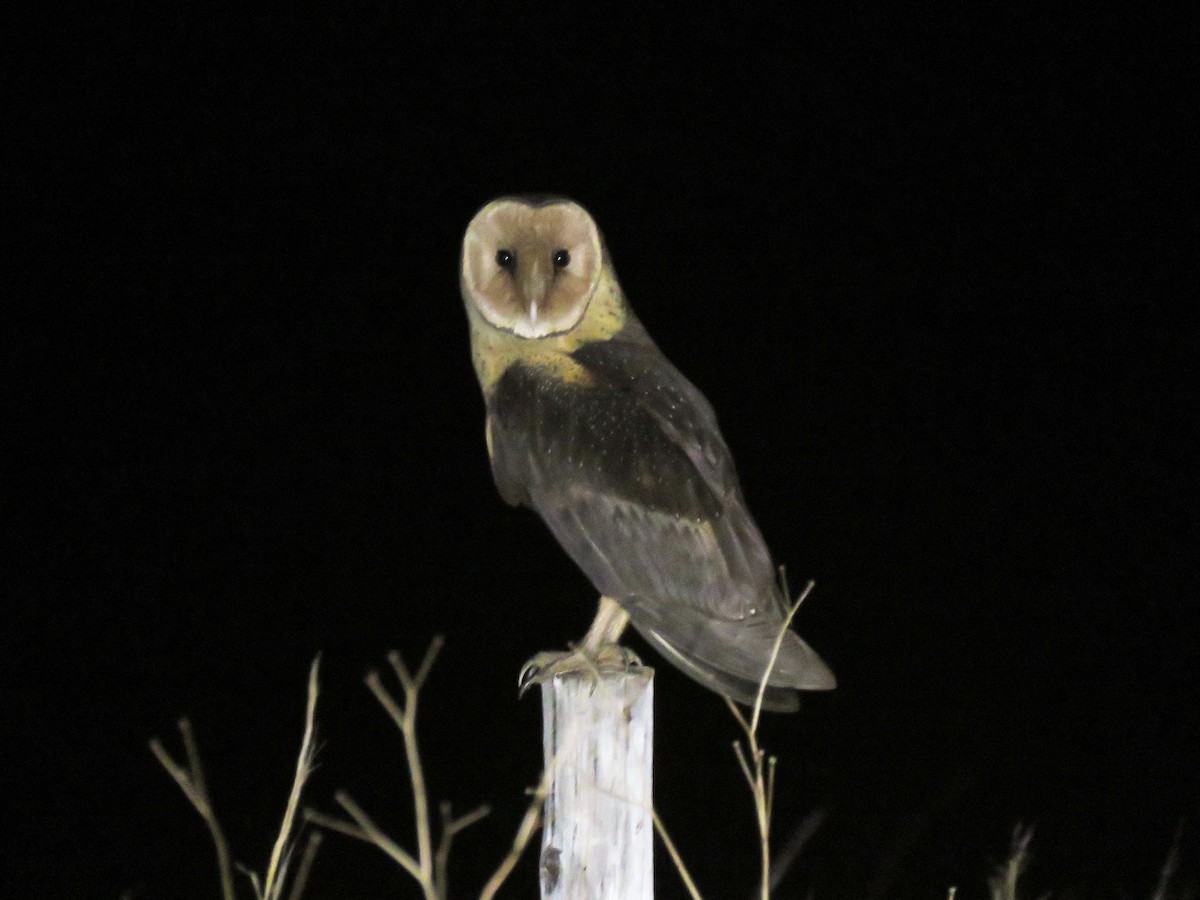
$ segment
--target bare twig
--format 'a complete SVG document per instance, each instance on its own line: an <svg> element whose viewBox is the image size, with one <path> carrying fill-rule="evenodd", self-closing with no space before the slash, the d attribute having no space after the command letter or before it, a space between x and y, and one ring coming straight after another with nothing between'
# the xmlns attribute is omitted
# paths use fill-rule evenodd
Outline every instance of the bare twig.
<svg viewBox="0 0 1200 900"><path fill-rule="evenodd" d="M318 657L310 666L304 736L294 778L283 821L270 858L265 882L261 881L256 873L239 864L238 869L247 875L256 896L262 900L280 900L287 875L292 847L290 840L303 787L311 771L315 750L315 710L318 694ZM177 783L209 827L216 847L223 899L235 900L231 862L228 845L213 810L200 760L198 747L188 719L181 719L178 724L184 743L189 766L185 768L171 758L157 738L150 741L150 749ZM310 841L306 853L307 865L311 866L311 855L315 854L319 841ZM298 898L305 879L298 877L291 893L291 897Z"/></svg>
<svg viewBox="0 0 1200 900"><path fill-rule="evenodd" d="M293 882L292 888L288 895L288 900L300 900L309 878L314 860L323 838L322 832L314 830L310 832Z"/></svg>
<svg viewBox="0 0 1200 900"><path fill-rule="evenodd" d="M441 898L448 898L449 856L453 840L456 835L488 815L491 807L483 805L460 817L453 817L450 801L442 801L439 809L442 826L441 838L435 854L435 881Z"/></svg>
<svg viewBox="0 0 1200 900"><path fill-rule="evenodd" d="M423 875L419 863L383 832L350 796L344 792L340 791L335 794L335 801L345 809L370 842L379 848L400 865L425 888L427 883L422 881ZM425 894L436 899L428 890ZM427 886L432 890L431 879Z"/></svg>
<svg viewBox="0 0 1200 900"><path fill-rule="evenodd" d="M421 882L428 900L438 900L433 871L434 865L427 792L416 737L416 716L419 694L436 658L444 643L444 638L440 635L433 637L415 677L411 674L401 654L395 650L388 654L388 660L400 681L405 697L403 709L399 708L379 680L378 674L372 671L367 678L368 686L392 717L403 734L408 766L414 797L414 812L418 842L418 856L422 875Z"/></svg>
<svg viewBox="0 0 1200 900"><path fill-rule="evenodd" d="M326 815L312 808L306 808L304 812L305 821L312 824L356 839L368 843L372 843L371 837L356 825L334 817Z"/></svg>
<svg viewBox="0 0 1200 900"><path fill-rule="evenodd" d="M1018 900L1017 884L1021 876L1028 866L1030 859L1029 847L1033 836L1033 828L1018 824L1014 829L1008 858L988 880L990 894L993 900Z"/></svg>
<svg viewBox="0 0 1200 900"><path fill-rule="evenodd" d="M260 900L263 896L262 885L257 873L240 863L235 863L237 868L250 882L256 898Z"/></svg>
<svg viewBox="0 0 1200 900"><path fill-rule="evenodd" d="M794 618L803 602L808 597L815 586L815 582L810 580L792 605L775 639L768 665L760 680L751 722L751 731L756 733L761 714L763 701L770 675L776 664L783 641Z"/></svg>
<svg viewBox="0 0 1200 900"><path fill-rule="evenodd" d="M436 635L414 675L401 655L395 650L388 654L388 660L404 692L403 702L399 702L383 684L378 672L372 671L364 678L368 687L402 734L413 793L414 814L417 834L417 852L415 857L382 831L358 804L344 791L335 794L335 800L351 816L352 823L307 808L304 813L306 821L375 845L395 861L417 881L426 900L445 900L447 894L449 852L455 835L489 814L489 807L482 806L463 816L453 818L448 803L441 804L442 832L436 854L433 849L427 788L417 740L416 721L419 695L445 640Z"/></svg>
<svg viewBox="0 0 1200 900"><path fill-rule="evenodd" d="M760 882L759 896L764 900L768 900L772 886L772 875L769 839L774 796L776 757L767 757L757 742L757 731L761 720L762 706L771 673L776 665L781 646L794 617L816 584L810 580L792 605L777 634L767 666L760 679L750 719L746 718L732 701L726 698L726 703L745 735L748 753L744 751L740 742L735 742L734 747L740 767L752 792L760 841ZM782 871L776 871L774 881L782 877Z"/></svg>
<svg viewBox="0 0 1200 900"><path fill-rule="evenodd" d="M678 872L692 900L702 900L700 893L683 860L656 811L651 808L651 814L655 828Z"/></svg>
<svg viewBox="0 0 1200 900"><path fill-rule="evenodd" d="M771 799L768 795L767 780L764 775L764 753L758 746L756 733L757 723L753 718L749 724L732 701L726 698L726 703L745 732L750 758L739 740L732 743L740 767L752 794L754 804L759 835L760 853L760 895L763 900L768 900L770 888L770 860L769 843Z"/></svg>
<svg viewBox="0 0 1200 900"><path fill-rule="evenodd" d="M761 677L749 720L732 700L726 697L726 705L745 736L746 748L739 739L732 744L739 766L753 797L760 841L760 879L756 896L768 900L771 891L781 880L784 873L803 845L823 820L825 813L817 813L805 820L798 831L799 841L794 834L780 865L772 867L769 842L772 817L777 757L768 757L758 744L757 735L765 693L785 636L798 609L814 588L815 582L809 581L788 612L776 636L767 666ZM699 894L657 813L652 811L656 828L691 896L698 900ZM787 597L786 573L780 567L782 589Z"/></svg>
<svg viewBox="0 0 1200 900"><path fill-rule="evenodd" d="M732 744L739 765L748 785L753 792L756 788L755 777L747 760L740 740L734 740Z"/></svg>
<svg viewBox="0 0 1200 900"><path fill-rule="evenodd" d="M1169 890L1174 880L1178 867L1180 846L1184 824L1182 817L1177 824L1169 852L1161 868L1159 877L1152 900L1167 900Z"/></svg>
<svg viewBox="0 0 1200 900"><path fill-rule="evenodd" d="M157 738L150 740L149 747L159 761L176 782L207 825L216 849L223 900L235 900L231 861L227 842L213 810L204 779L197 745L188 720L184 718L178 721L189 763L188 768L184 768L171 757Z"/></svg>
<svg viewBox="0 0 1200 900"><path fill-rule="evenodd" d="M774 890L782 880L783 876L790 867L804 847L824 822L827 815L825 810L819 809L804 817L785 842L782 849L774 854L771 866L771 889Z"/></svg>
<svg viewBox="0 0 1200 900"><path fill-rule="evenodd" d="M292 847L290 841L302 790L312 770L315 748L315 709L319 691L318 686L319 656L311 664L308 682L305 727L291 791L289 795L281 828L271 854L262 895L269 900L277 900L281 895Z"/></svg>
<svg viewBox="0 0 1200 900"><path fill-rule="evenodd" d="M480 900L491 900L510 874L541 823L541 808L553 782L556 766L553 761L544 771L537 787L532 791L531 800L524 814L510 849L480 893Z"/></svg>
<svg viewBox="0 0 1200 900"><path fill-rule="evenodd" d="M445 640L440 636L434 636L414 677L401 655L394 650L387 656L404 692L403 704L399 703L382 683L379 673L373 670L364 678L368 687L401 732L413 791L414 814L418 846L415 858L379 829L360 807L343 791L335 795L335 799L351 815L363 835L397 862L418 882L426 900L441 900L445 895L435 876L427 789L417 741L416 722L419 693ZM358 836L342 822L329 827ZM311 821L319 814L308 813ZM338 820L326 820L327 825Z"/></svg>

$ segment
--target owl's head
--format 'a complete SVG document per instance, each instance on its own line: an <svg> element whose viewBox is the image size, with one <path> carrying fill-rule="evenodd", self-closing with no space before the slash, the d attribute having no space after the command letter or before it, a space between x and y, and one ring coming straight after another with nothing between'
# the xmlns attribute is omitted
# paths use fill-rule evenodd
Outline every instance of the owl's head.
<svg viewBox="0 0 1200 900"><path fill-rule="evenodd" d="M570 331L581 321L602 277L604 252L602 238L589 212L567 199L528 200L519 198L502 198L487 205L472 218L465 235L462 254L462 283L464 298L492 326L522 338L537 339Z"/></svg>

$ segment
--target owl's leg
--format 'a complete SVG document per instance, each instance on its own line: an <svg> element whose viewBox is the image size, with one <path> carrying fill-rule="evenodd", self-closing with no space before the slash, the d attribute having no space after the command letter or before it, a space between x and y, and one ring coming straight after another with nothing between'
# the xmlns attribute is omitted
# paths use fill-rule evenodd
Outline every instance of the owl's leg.
<svg viewBox="0 0 1200 900"><path fill-rule="evenodd" d="M606 644L616 644L631 619L615 599L602 596L599 600L597 613L582 643L582 648L594 650Z"/></svg>
<svg viewBox="0 0 1200 900"><path fill-rule="evenodd" d="M568 652L542 652L529 659L522 668L518 682L521 696L533 685L542 683L562 674L583 673L597 681L602 675L626 671L641 664L640 659L630 650L617 643L629 621L629 616L614 599L601 596L596 616L582 642L575 646Z"/></svg>

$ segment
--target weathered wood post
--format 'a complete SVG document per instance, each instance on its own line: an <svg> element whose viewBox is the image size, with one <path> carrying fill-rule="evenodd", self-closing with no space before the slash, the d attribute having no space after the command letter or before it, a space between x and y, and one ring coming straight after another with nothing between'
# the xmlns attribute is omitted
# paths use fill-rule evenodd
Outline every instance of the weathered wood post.
<svg viewBox="0 0 1200 900"><path fill-rule="evenodd" d="M557 676L542 685L545 765L553 768L553 778L545 801L542 852L540 860L541 898L548 900L653 900L652 744L653 738L653 670L642 667L615 674Z"/></svg>

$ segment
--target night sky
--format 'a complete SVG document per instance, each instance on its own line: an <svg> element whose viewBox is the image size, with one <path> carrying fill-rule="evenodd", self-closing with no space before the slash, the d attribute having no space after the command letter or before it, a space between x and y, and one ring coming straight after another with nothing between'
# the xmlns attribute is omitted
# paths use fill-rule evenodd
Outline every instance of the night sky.
<svg viewBox="0 0 1200 900"><path fill-rule="evenodd" d="M422 702L422 741L433 798L495 811L459 840L451 890L472 897L506 850L541 766L540 704L515 692L523 660L583 635L596 594L530 511L507 508L491 481L458 281L460 236L476 208L501 193L554 192L579 200L597 217L632 305L663 350L713 402L757 522L794 587L817 581L796 626L839 675L840 687L764 724L763 743L780 757L775 836L781 843L813 809L828 815L781 885L778 897L979 897L1017 822L1035 826L1029 896L1149 897L1182 816L1181 887L1200 878L1195 392L1187 374L1197 343L1182 314L1196 303L1196 201L1181 190L1195 153L1194 29L1142 10L1126 19L972 12L798 11L792 24L700 3L684 17L627 23L565 5L417 14L390 3L333 3L327 11L75 10L52 23L3 13L19 48L0 63L5 105L3 303L4 589L5 896L216 898L216 866L204 825L146 747L155 735L181 755L176 718L190 716L235 858L261 872L275 838L301 737L307 665L322 653L319 766L306 798L328 813L344 787L408 848L414 844L401 740L361 681L395 647L415 662L435 633L447 640ZM749 897L757 867L751 803L729 746L738 731L723 704L630 639L657 672L656 805L708 898ZM327 835L306 898L418 896L409 877L373 847ZM501 896L536 897L534 852ZM684 896L679 881L660 857L659 897Z"/></svg>

